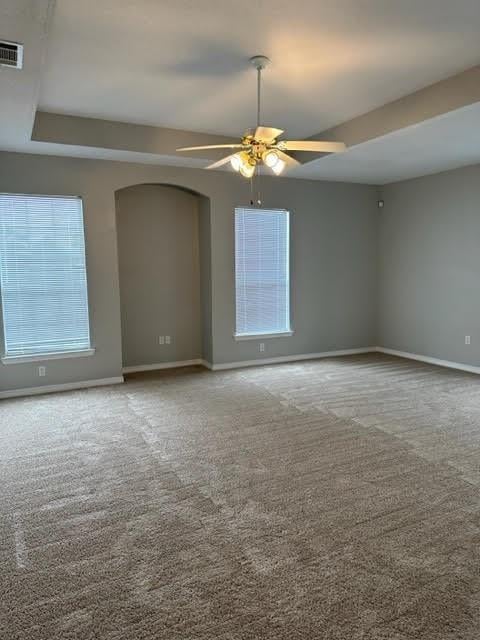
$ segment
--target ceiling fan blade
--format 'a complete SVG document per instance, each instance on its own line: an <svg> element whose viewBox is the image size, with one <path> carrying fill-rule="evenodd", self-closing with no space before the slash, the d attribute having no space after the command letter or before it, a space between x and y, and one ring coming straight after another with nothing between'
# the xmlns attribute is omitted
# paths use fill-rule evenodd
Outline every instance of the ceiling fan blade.
<svg viewBox="0 0 480 640"><path fill-rule="evenodd" d="M268 143L274 140L284 132L282 130L275 128L268 127L262 126L258 126L254 133L254 138L259 141Z"/></svg>
<svg viewBox="0 0 480 640"><path fill-rule="evenodd" d="M235 154L231 154L221 159L206 167L204 168L209 169L214 169L228 163Z"/></svg>
<svg viewBox="0 0 480 640"><path fill-rule="evenodd" d="M211 149L232 148L242 148L246 146L240 143L232 143L230 144L212 145L198 146L178 148L177 147L176 151L190 151Z"/></svg>
<svg viewBox="0 0 480 640"><path fill-rule="evenodd" d="M293 151L325 152L330 153L345 151L346 149L346 145L340 142L322 141L310 141L306 140L304 141L282 141L282 145L286 150Z"/></svg>
<svg viewBox="0 0 480 640"><path fill-rule="evenodd" d="M288 168L292 168L301 164L300 162L283 152L281 150L275 149L275 151L280 159L284 162L287 167Z"/></svg>

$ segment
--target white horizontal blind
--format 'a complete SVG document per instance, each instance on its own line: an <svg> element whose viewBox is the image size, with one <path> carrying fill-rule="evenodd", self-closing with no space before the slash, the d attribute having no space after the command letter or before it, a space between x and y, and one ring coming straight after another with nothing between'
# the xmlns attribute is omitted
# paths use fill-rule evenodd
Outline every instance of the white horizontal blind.
<svg viewBox="0 0 480 640"><path fill-rule="evenodd" d="M59 197L7 194L0 194L0 286L6 356L53 353L86 349L90 347L82 203L79 197Z"/></svg>
<svg viewBox="0 0 480 640"><path fill-rule="evenodd" d="M236 336L246 335L284 333L290 331L289 252L289 212L284 210L272 210L241 208L235 208L235 270L236 292Z"/></svg>

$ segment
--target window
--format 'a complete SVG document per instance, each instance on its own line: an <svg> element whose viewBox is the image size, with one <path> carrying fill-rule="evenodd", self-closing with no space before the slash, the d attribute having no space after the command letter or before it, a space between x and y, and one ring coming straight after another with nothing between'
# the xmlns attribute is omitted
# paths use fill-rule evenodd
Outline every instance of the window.
<svg viewBox="0 0 480 640"><path fill-rule="evenodd" d="M236 339L273 334L291 335L290 323L289 284L289 212L284 210L269 210L242 208L236 208L235 213L235 273L236 295Z"/></svg>
<svg viewBox="0 0 480 640"><path fill-rule="evenodd" d="M51 355L90 350L90 344L82 203L79 197L59 197L7 194L0 194L0 290L4 330L5 362L9 359L27 359L32 356Z"/></svg>

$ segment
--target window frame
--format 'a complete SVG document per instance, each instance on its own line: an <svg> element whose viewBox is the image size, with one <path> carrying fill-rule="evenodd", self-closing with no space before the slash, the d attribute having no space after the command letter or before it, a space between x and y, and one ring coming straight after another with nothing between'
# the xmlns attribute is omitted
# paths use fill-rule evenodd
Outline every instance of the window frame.
<svg viewBox="0 0 480 640"><path fill-rule="evenodd" d="M6 348L6 333L5 314L2 296L2 291L0 285L0 341L1 353L0 360L3 365L37 362L60 359L69 359L94 355L96 350L92 342L92 333L89 292L89 284L87 260L87 249L83 198L79 195L65 194L6 192L1 191L0 196L11 196L58 199L75 199L79 201L80 205L82 220L83 241L85 272L85 289L88 324L88 331L89 347L76 350L71 349L62 351L30 353L31 354L8 354Z"/></svg>
<svg viewBox="0 0 480 640"><path fill-rule="evenodd" d="M233 337L235 341L243 341L258 340L288 337L294 335L294 330L292 324L292 316L291 265L291 226L292 212L288 209L281 207L257 207L250 205L248 206L237 206L234 208L233 225L233 239L234 249L233 253L234 263L234 316L235 316ZM237 289L236 266L236 229L235 225L236 219L236 211L240 209L245 210L264 212L284 212L287 216L287 241L286 245L287 253L287 280L288 302L288 323L289 329L285 331L272 332L264 331L266 332L237 333Z"/></svg>

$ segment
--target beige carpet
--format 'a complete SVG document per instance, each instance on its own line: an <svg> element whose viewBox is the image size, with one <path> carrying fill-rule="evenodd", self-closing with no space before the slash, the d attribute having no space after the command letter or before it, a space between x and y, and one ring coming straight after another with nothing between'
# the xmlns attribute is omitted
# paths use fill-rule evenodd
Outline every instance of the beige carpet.
<svg viewBox="0 0 480 640"><path fill-rule="evenodd" d="M197 369L132 377L125 385L1 402L0 407L1 511L0 534L0 637L9 640L128 640L318 640L463 640L480 638L480 379L475 376L377 355L373 355L213 373Z"/></svg>

